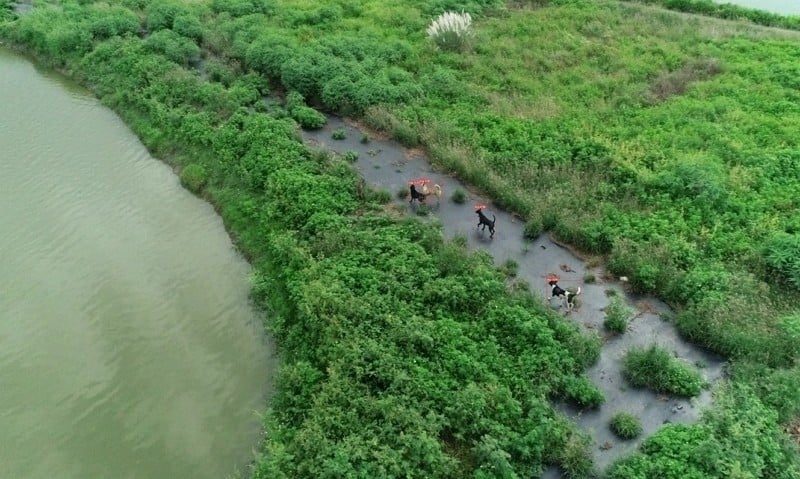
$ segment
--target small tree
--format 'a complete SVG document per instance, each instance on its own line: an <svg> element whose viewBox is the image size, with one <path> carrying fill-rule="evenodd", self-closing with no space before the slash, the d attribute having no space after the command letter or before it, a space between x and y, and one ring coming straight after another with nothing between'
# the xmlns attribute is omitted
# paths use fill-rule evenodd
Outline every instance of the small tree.
<svg viewBox="0 0 800 479"><path fill-rule="evenodd" d="M443 50L450 51L463 51L468 47L473 36L471 28L471 16L467 13L445 12L435 19L427 29L428 36L437 46Z"/></svg>

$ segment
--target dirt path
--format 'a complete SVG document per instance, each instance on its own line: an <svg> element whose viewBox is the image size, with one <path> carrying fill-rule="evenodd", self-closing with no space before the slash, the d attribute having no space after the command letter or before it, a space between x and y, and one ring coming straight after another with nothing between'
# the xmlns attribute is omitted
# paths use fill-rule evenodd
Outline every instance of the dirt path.
<svg viewBox="0 0 800 479"><path fill-rule="evenodd" d="M441 222L445 236L464 235L470 248L482 248L490 252L498 266L510 258L518 264L518 277L529 282L533 293L545 298L545 276L554 272L560 277L562 286L582 286L581 306L567 316L588 331L593 330L606 337L602 324L605 318L603 309L611 302L606 290L615 289L637 313L624 335L606 338L598 361L586 374L604 393L607 402L597 410L580 412L561 404L556 405L594 439L594 464L600 470L635 449L644 439L667 422L686 423L695 421L702 409L711 403L711 395L708 390L692 400L654 394L650 391L629 387L621 374L621 359L626 350L634 346L648 346L654 343L674 352L675 356L699 367L708 382L714 382L722 376L723 361L702 351L681 339L672 325L661 317L669 317L669 307L652 297L635 297L625 292L622 283L605 279L605 272L599 267L591 268L571 252L544 236L531 243L523 238L524 223L506 212L494 207L489 199L468 191L467 187L447 175L434 172L421 151L408 149L396 142L371 138L368 143L361 143L363 132L337 118L329 118L328 124L321 130L302 132L308 145L341 153L353 151L359 154L356 166L368 184L390 191L398 204L408 209L410 215L416 214L407 201L395 198L397 191L407 187L408 179L424 177L442 185L444 193L440 205L433 199L428 199L432 215ZM638 440L622 441L612 434L608 426L611 417L622 410L640 418L644 432ZM489 216L496 214L496 234L490 240L488 232L476 232L477 218L473 208L476 203L486 204ZM459 187L468 192L465 204L451 202L451 195ZM341 129L347 133L344 140L332 140L332 132ZM561 474L555 469L545 471L544 478L558 478ZM583 277L592 273L597 280L593 283L585 283Z"/></svg>

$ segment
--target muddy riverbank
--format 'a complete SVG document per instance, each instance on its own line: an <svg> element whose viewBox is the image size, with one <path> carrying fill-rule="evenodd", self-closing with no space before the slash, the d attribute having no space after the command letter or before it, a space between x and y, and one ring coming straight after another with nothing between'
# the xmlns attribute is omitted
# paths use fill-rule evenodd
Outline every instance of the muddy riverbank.
<svg viewBox="0 0 800 479"><path fill-rule="evenodd" d="M397 198L397 192L406 188L410 179L427 178L443 187L442 201L429 197L430 214L425 218L440 222L445 237L465 236L470 249L482 248L490 253L498 266L510 260L518 264L517 277L528 282L533 292L545 299L547 274L558 274L563 286L581 286L580 306L566 316L589 332L597 332L604 340L600 358L587 372L588 377L604 392L606 402L599 409L581 412L561 404L557 406L593 438L593 458L598 469L603 469L617 459L631 452L646 438L666 423L687 423L696 421L701 411L710 405L712 398L708 389L692 400L664 395L628 386L622 376L620 359L629 348L656 344L673 352L676 357L698 367L708 382L713 383L722 376L724 363L721 358L713 356L683 340L668 319L671 315L668 306L655 298L634 296L625 291L625 284L609 276L601 265L594 266L544 235L532 242L523 238L524 223L513 215L493 206L491 201L445 173L435 171L422 151L407 149L397 142L369 136L369 142L363 142L364 130L333 116L322 130L301 132L309 146L342 154L354 151L358 156L355 166L369 185L389 191L398 207L417 217L418 209L409 205L407 199ZM636 310L626 333L620 336L607 335L603 328L604 310L610 303L611 289ZM643 434L636 440L621 441L609 429L610 418L619 411L631 413L641 419ZM476 230L477 218L473 209L475 204L486 204L489 216L496 215L496 233L492 239L487 231ZM458 188L466 192L467 200L462 204L453 203L451 196ZM543 477L559 477L558 471L548 470ZM332 139L335 131L344 133L344 139ZM594 278L593 282L584 281L589 276Z"/></svg>

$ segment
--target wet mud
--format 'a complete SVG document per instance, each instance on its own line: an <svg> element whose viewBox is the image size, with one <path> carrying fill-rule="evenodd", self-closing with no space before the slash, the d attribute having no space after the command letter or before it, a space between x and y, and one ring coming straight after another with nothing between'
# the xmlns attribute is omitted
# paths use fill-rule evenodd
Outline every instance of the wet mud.
<svg viewBox="0 0 800 479"><path fill-rule="evenodd" d="M433 195L427 198L430 219L441 223L445 237L465 236L470 249L480 248L489 251L498 267L510 259L518 264L517 276L530 284L531 290L545 301L547 293L545 277L550 274L558 274L562 288L581 286L582 291L576 308L568 314L557 300L551 301L551 306L588 332L595 331L605 339L598 362L586 371L587 376L603 391L606 401L599 409L579 411L564 404L556 404L557 408L574 420L593 440L593 457L597 470L601 471L616 460L633 452L642 441L666 423L690 423L697 420L702 410L710 405L712 398L709 390L690 400L630 387L622 376L622 357L629 348L649 346L654 343L674 353L676 357L696 366L710 384L722 377L724 361L683 340L669 320L671 314L668 306L655 298L631 295L626 291L625 283L609 276L602 265L594 266L545 235L532 242L523 237L524 223L513 215L493 206L490 199L479 194L446 173L434 171L422 151L409 149L396 142L369 136L370 141L362 142L365 133L355 125L332 116L322 130L301 132L308 146L344 154L350 151L359 153L355 166L369 185L389 191L395 203L416 217L419 207L397 197L397 191L408 188L408 180L424 178L442 186L443 194L439 203ZM607 333L603 326L606 308L611 301L611 289L635 310L626 333L616 336ZM644 433L636 440L620 440L609 429L610 417L619 412L629 412L640 419ZM488 217L496 216L496 231L492 239L488 230L477 230L478 219L474 209L475 204L485 204ZM465 192L468 199L462 204L457 204L450 199L458 187ZM558 469L551 468L541 477L548 478L562 477ZM343 140L332 139L332 133L342 129L346 134ZM595 277L593 282L584 280L589 276Z"/></svg>

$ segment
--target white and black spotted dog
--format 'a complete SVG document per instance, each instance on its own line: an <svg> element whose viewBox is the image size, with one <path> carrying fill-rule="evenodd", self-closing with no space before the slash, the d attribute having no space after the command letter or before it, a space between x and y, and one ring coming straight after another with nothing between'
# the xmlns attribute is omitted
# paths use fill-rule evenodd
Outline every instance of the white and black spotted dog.
<svg viewBox="0 0 800 479"><path fill-rule="evenodd" d="M548 302L552 297L560 297L563 305L566 306L567 311L571 311L575 304L575 298L582 293L580 287L574 292L561 288L556 280L552 280L548 282L551 288L551 293L547 298Z"/></svg>

